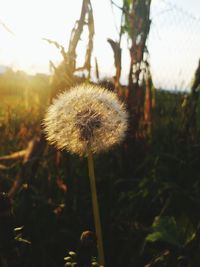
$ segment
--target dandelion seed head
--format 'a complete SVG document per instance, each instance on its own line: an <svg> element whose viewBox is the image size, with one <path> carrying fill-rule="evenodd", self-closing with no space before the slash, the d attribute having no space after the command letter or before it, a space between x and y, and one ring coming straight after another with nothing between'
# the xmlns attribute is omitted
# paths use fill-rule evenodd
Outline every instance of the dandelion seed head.
<svg viewBox="0 0 200 267"><path fill-rule="evenodd" d="M47 110L44 121L44 128L46 135L48 141L59 149L64 149L72 153L86 156L88 147L89 145L93 153L97 153L108 149L112 146L119 143L124 139L127 128L127 122L128 116L124 106L119 100L116 94L109 91L98 86L90 85L79 85L59 95L53 102Z"/></svg>
<svg viewBox="0 0 200 267"><path fill-rule="evenodd" d="M96 113L94 110L90 109L86 108L88 109L82 111L78 113L77 114L76 118L77 120L75 125L79 128L80 136L80 140L84 140L89 142L94 136L94 130L101 127L101 118L100 114Z"/></svg>

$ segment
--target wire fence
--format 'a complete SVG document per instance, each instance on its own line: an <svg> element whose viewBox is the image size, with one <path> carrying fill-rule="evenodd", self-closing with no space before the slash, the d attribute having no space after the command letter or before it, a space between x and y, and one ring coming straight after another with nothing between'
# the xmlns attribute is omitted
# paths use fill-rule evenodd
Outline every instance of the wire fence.
<svg viewBox="0 0 200 267"><path fill-rule="evenodd" d="M194 76L194 73L197 67L200 56L200 19L196 18L193 14L182 8L181 5L177 5L167 0L161 0L152 2L151 17L152 22L147 45L150 55L150 59L151 69L154 85L157 88L161 88L163 89L187 91L191 88L192 80Z"/></svg>

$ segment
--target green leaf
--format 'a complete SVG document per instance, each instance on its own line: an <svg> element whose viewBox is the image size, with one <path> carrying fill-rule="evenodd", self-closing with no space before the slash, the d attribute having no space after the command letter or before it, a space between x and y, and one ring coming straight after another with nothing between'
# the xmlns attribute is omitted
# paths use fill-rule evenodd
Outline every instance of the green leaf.
<svg viewBox="0 0 200 267"><path fill-rule="evenodd" d="M177 226L176 222L174 218L175 217L171 217L165 216L167 217L156 217L153 223L152 228L152 233L147 235L146 240L147 241L151 242L162 241L172 244L179 247L183 245L183 243L182 234Z"/></svg>

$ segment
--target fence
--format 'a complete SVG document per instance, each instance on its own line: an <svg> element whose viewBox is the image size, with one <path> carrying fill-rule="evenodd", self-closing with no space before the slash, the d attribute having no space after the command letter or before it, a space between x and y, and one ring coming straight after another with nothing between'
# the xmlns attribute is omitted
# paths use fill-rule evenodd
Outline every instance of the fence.
<svg viewBox="0 0 200 267"><path fill-rule="evenodd" d="M163 0L156 1L152 1L151 14L151 18L152 22L147 45L150 55L151 70L154 84L156 88L157 88L187 91L190 89L195 70L196 70L200 56L200 19L196 18L193 14L189 12L183 7L184 1L177 1Z"/></svg>

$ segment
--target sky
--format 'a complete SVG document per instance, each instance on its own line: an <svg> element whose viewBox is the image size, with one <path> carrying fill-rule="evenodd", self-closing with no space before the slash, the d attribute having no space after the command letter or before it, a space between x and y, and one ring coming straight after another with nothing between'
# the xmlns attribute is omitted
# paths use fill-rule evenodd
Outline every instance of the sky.
<svg viewBox="0 0 200 267"><path fill-rule="evenodd" d="M197 67L200 56L200 19L199 15L200 5L200 1L194 0L186 1L188 0L164 0L162 1L158 0L153 2L151 13L152 23L148 41L148 47L150 55L150 60L154 83L158 87L173 89L189 90L194 76L194 73Z"/></svg>
<svg viewBox="0 0 200 267"><path fill-rule="evenodd" d="M81 7L81 0L73 0L75 1L64 0L0 0L0 65L10 66L15 70L22 70L32 74L39 73L49 73L49 60L52 60L55 64L59 64L62 58L58 50L53 46L43 40L43 38L53 39L67 48L70 34L75 22L79 18ZM156 87L160 87L173 89L180 88L184 90L190 86L194 72L200 56L200 20L198 12L200 9L200 1L196 0L152 0L151 13L152 25L147 43L149 51L152 75ZM111 7L110 0L91 0L94 12L95 28L94 48L92 62L94 66L94 56L97 58L100 70L101 77L108 77L115 74L113 55L110 47L107 42L107 38L118 39L118 35L120 16L120 10L115 7ZM123 64L122 83L126 83L129 64L129 55L126 40L122 41L123 52L122 59ZM83 34L81 43L78 48L78 60L80 66L83 61L86 44L86 34ZM121 0L114 0L117 4L121 5Z"/></svg>

